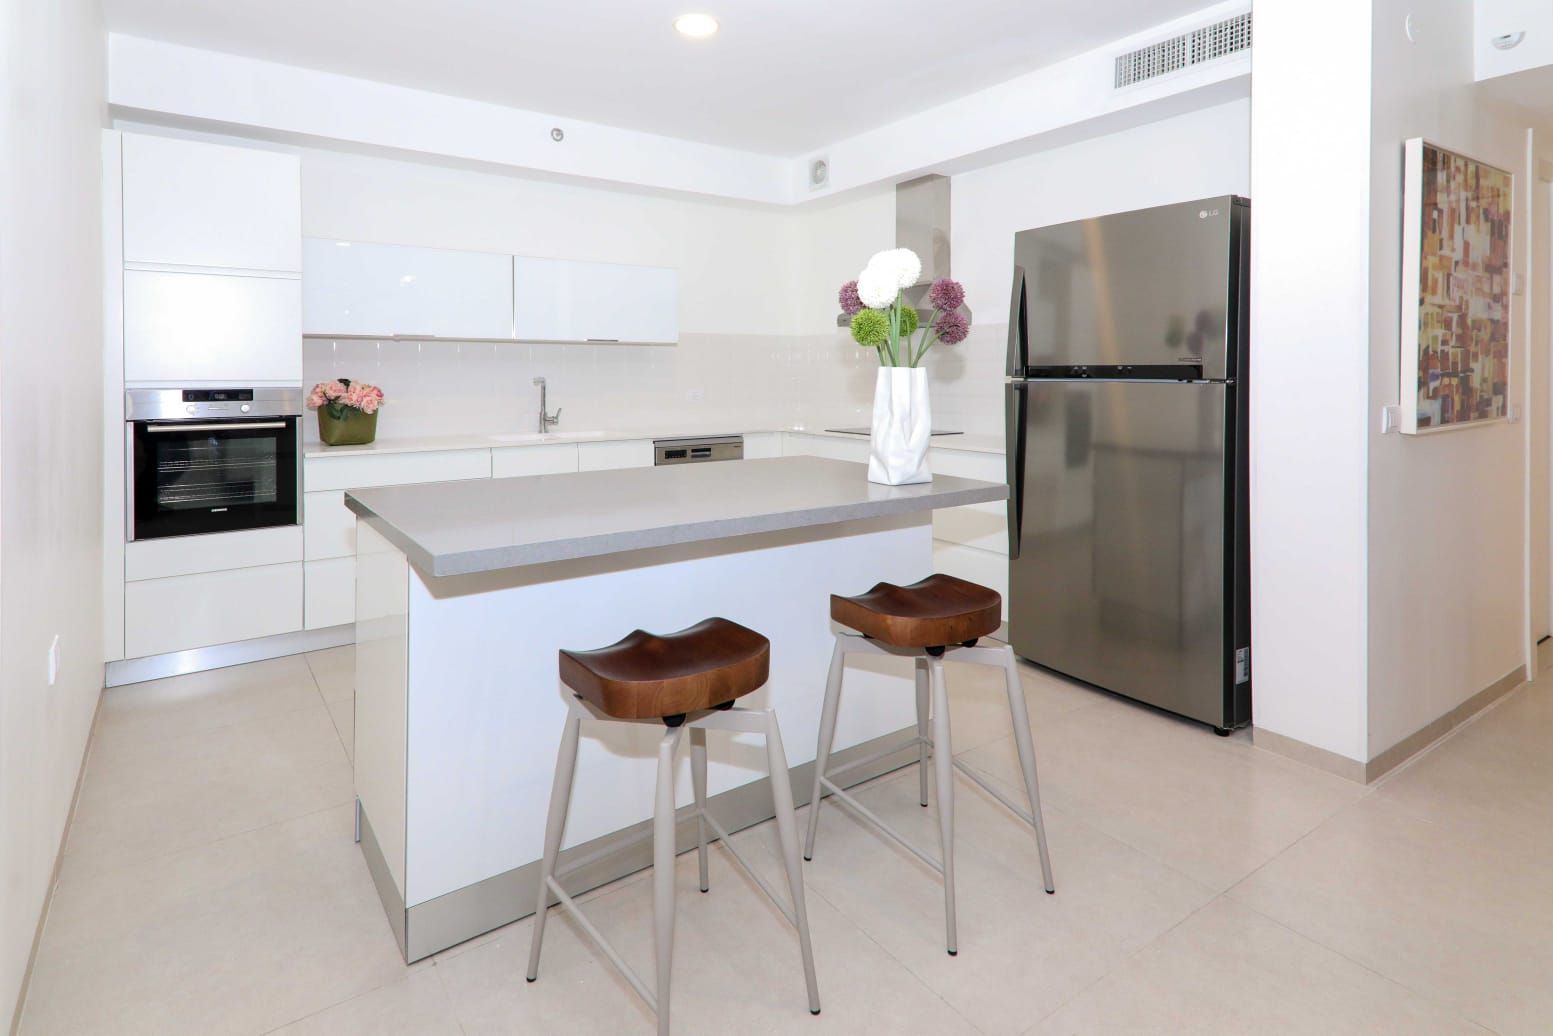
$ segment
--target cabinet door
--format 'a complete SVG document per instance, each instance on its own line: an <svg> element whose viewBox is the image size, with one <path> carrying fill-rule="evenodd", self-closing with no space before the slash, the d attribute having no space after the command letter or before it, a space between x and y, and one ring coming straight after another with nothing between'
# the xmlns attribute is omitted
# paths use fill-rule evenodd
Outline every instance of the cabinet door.
<svg viewBox="0 0 1553 1036"><path fill-rule="evenodd" d="M310 630L352 623L355 618L355 577L356 559L352 556L305 562L304 568L305 588L304 628Z"/></svg>
<svg viewBox="0 0 1553 1036"><path fill-rule="evenodd" d="M425 336L453 339L504 339L512 337L513 298L512 258L508 255L308 238L304 243L303 316L305 333L319 335Z"/></svg>
<svg viewBox="0 0 1553 1036"><path fill-rule="evenodd" d="M299 631L303 622L303 564L293 563L178 576L127 583L125 589L125 657L134 658Z"/></svg>
<svg viewBox="0 0 1553 1036"><path fill-rule="evenodd" d="M305 557L308 561L355 556L356 516L344 503L344 491L324 491L304 493L304 539Z"/></svg>
<svg viewBox="0 0 1553 1036"><path fill-rule="evenodd" d="M268 381L302 381L299 281L293 278L128 270L124 274L125 380L171 384L205 381L228 381L239 384Z"/></svg>
<svg viewBox="0 0 1553 1036"><path fill-rule="evenodd" d="M556 444L551 445L497 448L492 450L492 478L500 478L574 472L578 471L578 447L574 444Z"/></svg>
<svg viewBox="0 0 1553 1036"><path fill-rule="evenodd" d="M650 440L629 440L625 441L582 443L578 445L580 471L592 471L639 467L652 467L655 462L654 443Z"/></svg>
<svg viewBox="0 0 1553 1036"><path fill-rule="evenodd" d="M297 156L273 151L138 134L123 134L123 255L124 261L297 273L301 268L300 239L300 161Z"/></svg>
<svg viewBox="0 0 1553 1036"><path fill-rule="evenodd" d="M304 462L304 486L308 495L327 491L486 478L491 476L491 451L487 449L464 449L393 454L346 454L330 456L308 456Z"/></svg>
<svg viewBox="0 0 1553 1036"><path fill-rule="evenodd" d="M666 268L521 257L514 258L515 336L522 340L637 342L676 342L678 338L677 270Z"/></svg>

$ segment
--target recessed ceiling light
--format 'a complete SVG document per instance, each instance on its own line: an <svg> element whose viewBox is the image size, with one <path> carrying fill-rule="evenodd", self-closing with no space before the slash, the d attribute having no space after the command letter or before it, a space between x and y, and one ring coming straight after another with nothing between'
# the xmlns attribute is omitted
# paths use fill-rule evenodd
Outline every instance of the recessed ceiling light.
<svg viewBox="0 0 1553 1036"><path fill-rule="evenodd" d="M717 32L719 27L717 20L708 14L700 13L683 14L674 20L674 28L683 35L696 39L702 39L709 38Z"/></svg>

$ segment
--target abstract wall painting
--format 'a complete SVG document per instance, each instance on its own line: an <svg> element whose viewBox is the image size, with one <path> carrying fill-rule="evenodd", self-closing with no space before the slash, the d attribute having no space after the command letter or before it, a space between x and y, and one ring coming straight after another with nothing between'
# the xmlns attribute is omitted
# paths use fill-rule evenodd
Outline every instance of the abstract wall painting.
<svg viewBox="0 0 1553 1036"><path fill-rule="evenodd" d="M1511 257L1514 175L1417 138L1405 144L1401 386L1402 432L1416 434L1455 429L1506 419L1509 405L1511 298Z"/></svg>

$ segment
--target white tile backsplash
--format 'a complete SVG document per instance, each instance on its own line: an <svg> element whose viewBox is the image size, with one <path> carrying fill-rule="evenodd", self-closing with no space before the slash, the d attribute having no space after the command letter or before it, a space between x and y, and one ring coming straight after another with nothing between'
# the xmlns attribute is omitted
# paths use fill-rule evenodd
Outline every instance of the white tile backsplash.
<svg viewBox="0 0 1553 1036"><path fill-rule="evenodd" d="M750 425L825 427L869 423L877 359L838 329L830 333L799 336L684 334L676 346L524 344L306 339L303 349L306 385L343 376L382 386L388 400L379 417L379 435L386 437L513 433L534 430L539 403L534 377L547 378L549 408L563 408L561 429L623 428L702 420ZM974 433L995 433L1001 429L1004 331L999 325L975 330L961 346L936 346L928 359L936 425ZM316 422L307 421L307 438L316 439Z"/></svg>

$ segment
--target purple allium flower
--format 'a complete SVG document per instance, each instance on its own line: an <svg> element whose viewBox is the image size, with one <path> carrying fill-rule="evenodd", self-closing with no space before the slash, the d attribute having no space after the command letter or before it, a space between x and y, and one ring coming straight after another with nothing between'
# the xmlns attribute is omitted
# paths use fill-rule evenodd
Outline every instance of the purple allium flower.
<svg viewBox="0 0 1553 1036"><path fill-rule="evenodd" d="M843 313L852 317L865 307L859 295L857 280L851 280L842 285L838 297L839 303Z"/></svg>
<svg viewBox="0 0 1553 1036"><path fill-rule="evenodd" d="M947 312L957 310L964 303L965 293L963 287L957 282L948 278L941 278L933 282L928 293L928 300L934 308Z"/></svg>
<svg viewBox="0 0 1553 1036"><path fill-rule="evenodd" d="M934 329L937 333L939 341L945 344L953 345L961 342L968 336L970 325L968 319L959 313L951 310L941 313L934 325Z"/></svg>

